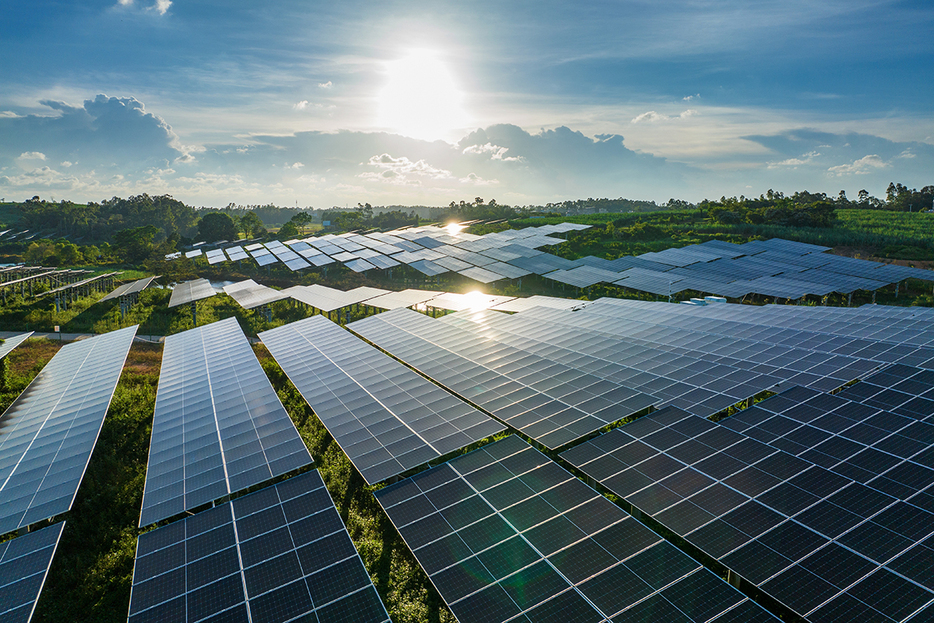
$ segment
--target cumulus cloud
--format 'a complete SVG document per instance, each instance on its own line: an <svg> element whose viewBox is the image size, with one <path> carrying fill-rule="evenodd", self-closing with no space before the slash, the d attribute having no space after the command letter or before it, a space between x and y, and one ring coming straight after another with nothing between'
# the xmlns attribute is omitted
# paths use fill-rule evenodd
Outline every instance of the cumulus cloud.
<svg viewBox="0 0 934 623"><path fill-rule="evenodd" d="M453 176L450 171L429 165L423 158L415 162L404 156L396 158L387 153L370 157L367 164L381 170L377 172L368 171L357 175L361 178L397 184L408 184L419 185L423 182L420 178L426 178L434 180L449 179Z"/></svg>
<svg viewBox="0 0 934 623"><path fill-rule="evenodd" d="M791 158L781 161L768 163L768 168L794 167L794 168L811 163L813 160L821 155L818 151L812 151L795 158Z"/></svg>
<svg viewBox="0 0 934 623"><path fill-rule="evenodd" d="M655 111L649 111L639 115L631 120L633 124L645 122L654 122L662 120L669 118L659 114Z"/></svg>
<svg viewBox="0 0 934 623"><path fill-rule="evenodd" d="M293 105L293 109L296 110L303 110L308 106L309 102L308 100L303 100Z"/></svg>
<svg viewBox="0 0 934 623"><path fill-rule="evenodd" d="M297 161L291 164L285 164L286 168L291 169L297 170L303 168L305 165L301 162L297 162Z"/></svg>
<svg viewBox="0 0 934 623"><path fill-rule="evenodd" d="M827 170L836 176L853 175L865 175L875 170L888 168L892 165L886 163L879 155L874 154L867 155L857 160L850 164L845 164L831 167Z"/></svg>
<svg viewBox="0 0 934 623"><path fill-rule="evenodd" d="M28 152L23 152L19 157L20 160L46 160L46 156L44 153L36 151L32 151Z"/></svg>
<svg viewBox="0 0 934 623"><path fill-rule="evenodd" d="M324 83L318 83L318 88L325 89L331 89L333 85L332 81L328 81Z"/></svg>
<svg viewBox="0 0 934 623"><path fill-rule="evenodd" d="M498 160L508 162L519 162L525 159L521 156L508 156L504 155L510 150L508 148L492 144L493 143L487 143L483 145L472 145L463 149L462 154L473 154L480 155L489 154L490 160Z"/></svg>
<svg viewBox="0 0 934 623"><path fill-rule="evenodd" d="M155 4L150 8L161 15L165 15L165 14L172 5L172 0L156 0Z"/></svg>
<svg viewBox="0 0 934 623"><path fill-rule="evenodd" d="M462 183L478 186L487 186L498 185L500 182L496 179L484 179L472 172L465 177L458 180Z"/></svg>
<svg viewBox="0 0 934 623"><path fill-rule="evenodd" d="M696 99L700 99L700 96L701 97L699 93L693 95L689 95L683 98L683 101L690 101Z"/></svg>

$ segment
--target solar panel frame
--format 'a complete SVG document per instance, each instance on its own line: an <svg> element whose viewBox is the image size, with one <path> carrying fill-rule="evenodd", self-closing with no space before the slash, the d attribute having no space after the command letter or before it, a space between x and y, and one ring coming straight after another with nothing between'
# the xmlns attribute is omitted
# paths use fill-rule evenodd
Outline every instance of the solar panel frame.
<svg viewBox="0 0 934 623"><path fill-rule="evenodd" d="M0 346L0 360L7 355L20 345L34 333L35 332L31 331L5 338Z"/></svg>

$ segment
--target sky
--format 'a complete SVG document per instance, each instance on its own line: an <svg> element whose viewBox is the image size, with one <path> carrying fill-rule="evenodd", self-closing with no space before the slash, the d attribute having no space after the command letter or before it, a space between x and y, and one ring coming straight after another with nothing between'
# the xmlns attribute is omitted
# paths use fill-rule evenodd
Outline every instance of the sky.
<svg viewBox="0 0 934 623"><path fill-rule="evenodd" d="M480 197L515 206L594 197L689 201L802 190L854 197L862 188L882 198L890 181L918 188L934 183L934 6L928 1L852 0L759 0L491 1L321 2L305 0L33 0L6 3L0 34L0 199L19 201L29 197L84 202L140 194L169 194L194 206L273 204L282 206L437 205Z"/></svg>

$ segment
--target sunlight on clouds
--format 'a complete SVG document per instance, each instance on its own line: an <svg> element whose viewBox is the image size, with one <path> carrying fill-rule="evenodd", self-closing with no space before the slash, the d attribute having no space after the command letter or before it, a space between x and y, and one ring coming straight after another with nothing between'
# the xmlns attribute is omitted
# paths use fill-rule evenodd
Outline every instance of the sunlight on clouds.
<svg viewBox="0 0 934 623"><path fill-rule="evenodd" d="M457 140L457 130L468 125L468 118L463 105L463 95L447 66L439 59L437 53L427 50L417 50L398 60L386 63L387 84L378 97L378 125L396 133L425 140Z"/></svg>

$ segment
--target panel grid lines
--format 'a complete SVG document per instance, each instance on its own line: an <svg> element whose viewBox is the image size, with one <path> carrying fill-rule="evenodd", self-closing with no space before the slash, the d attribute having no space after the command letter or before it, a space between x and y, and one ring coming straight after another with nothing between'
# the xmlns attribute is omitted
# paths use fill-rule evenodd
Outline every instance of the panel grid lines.
<svg viewBox="0 0 934 623"><path fill-rule="evenodd" d="M625 620L645 609L667 608L690 621L708 621L738 606L748 611L748 621L773 620L768 614L537 451L515 437L508 437L377 492L377 498L459 621L537 620L556 608L567 621Z"/></svg>

